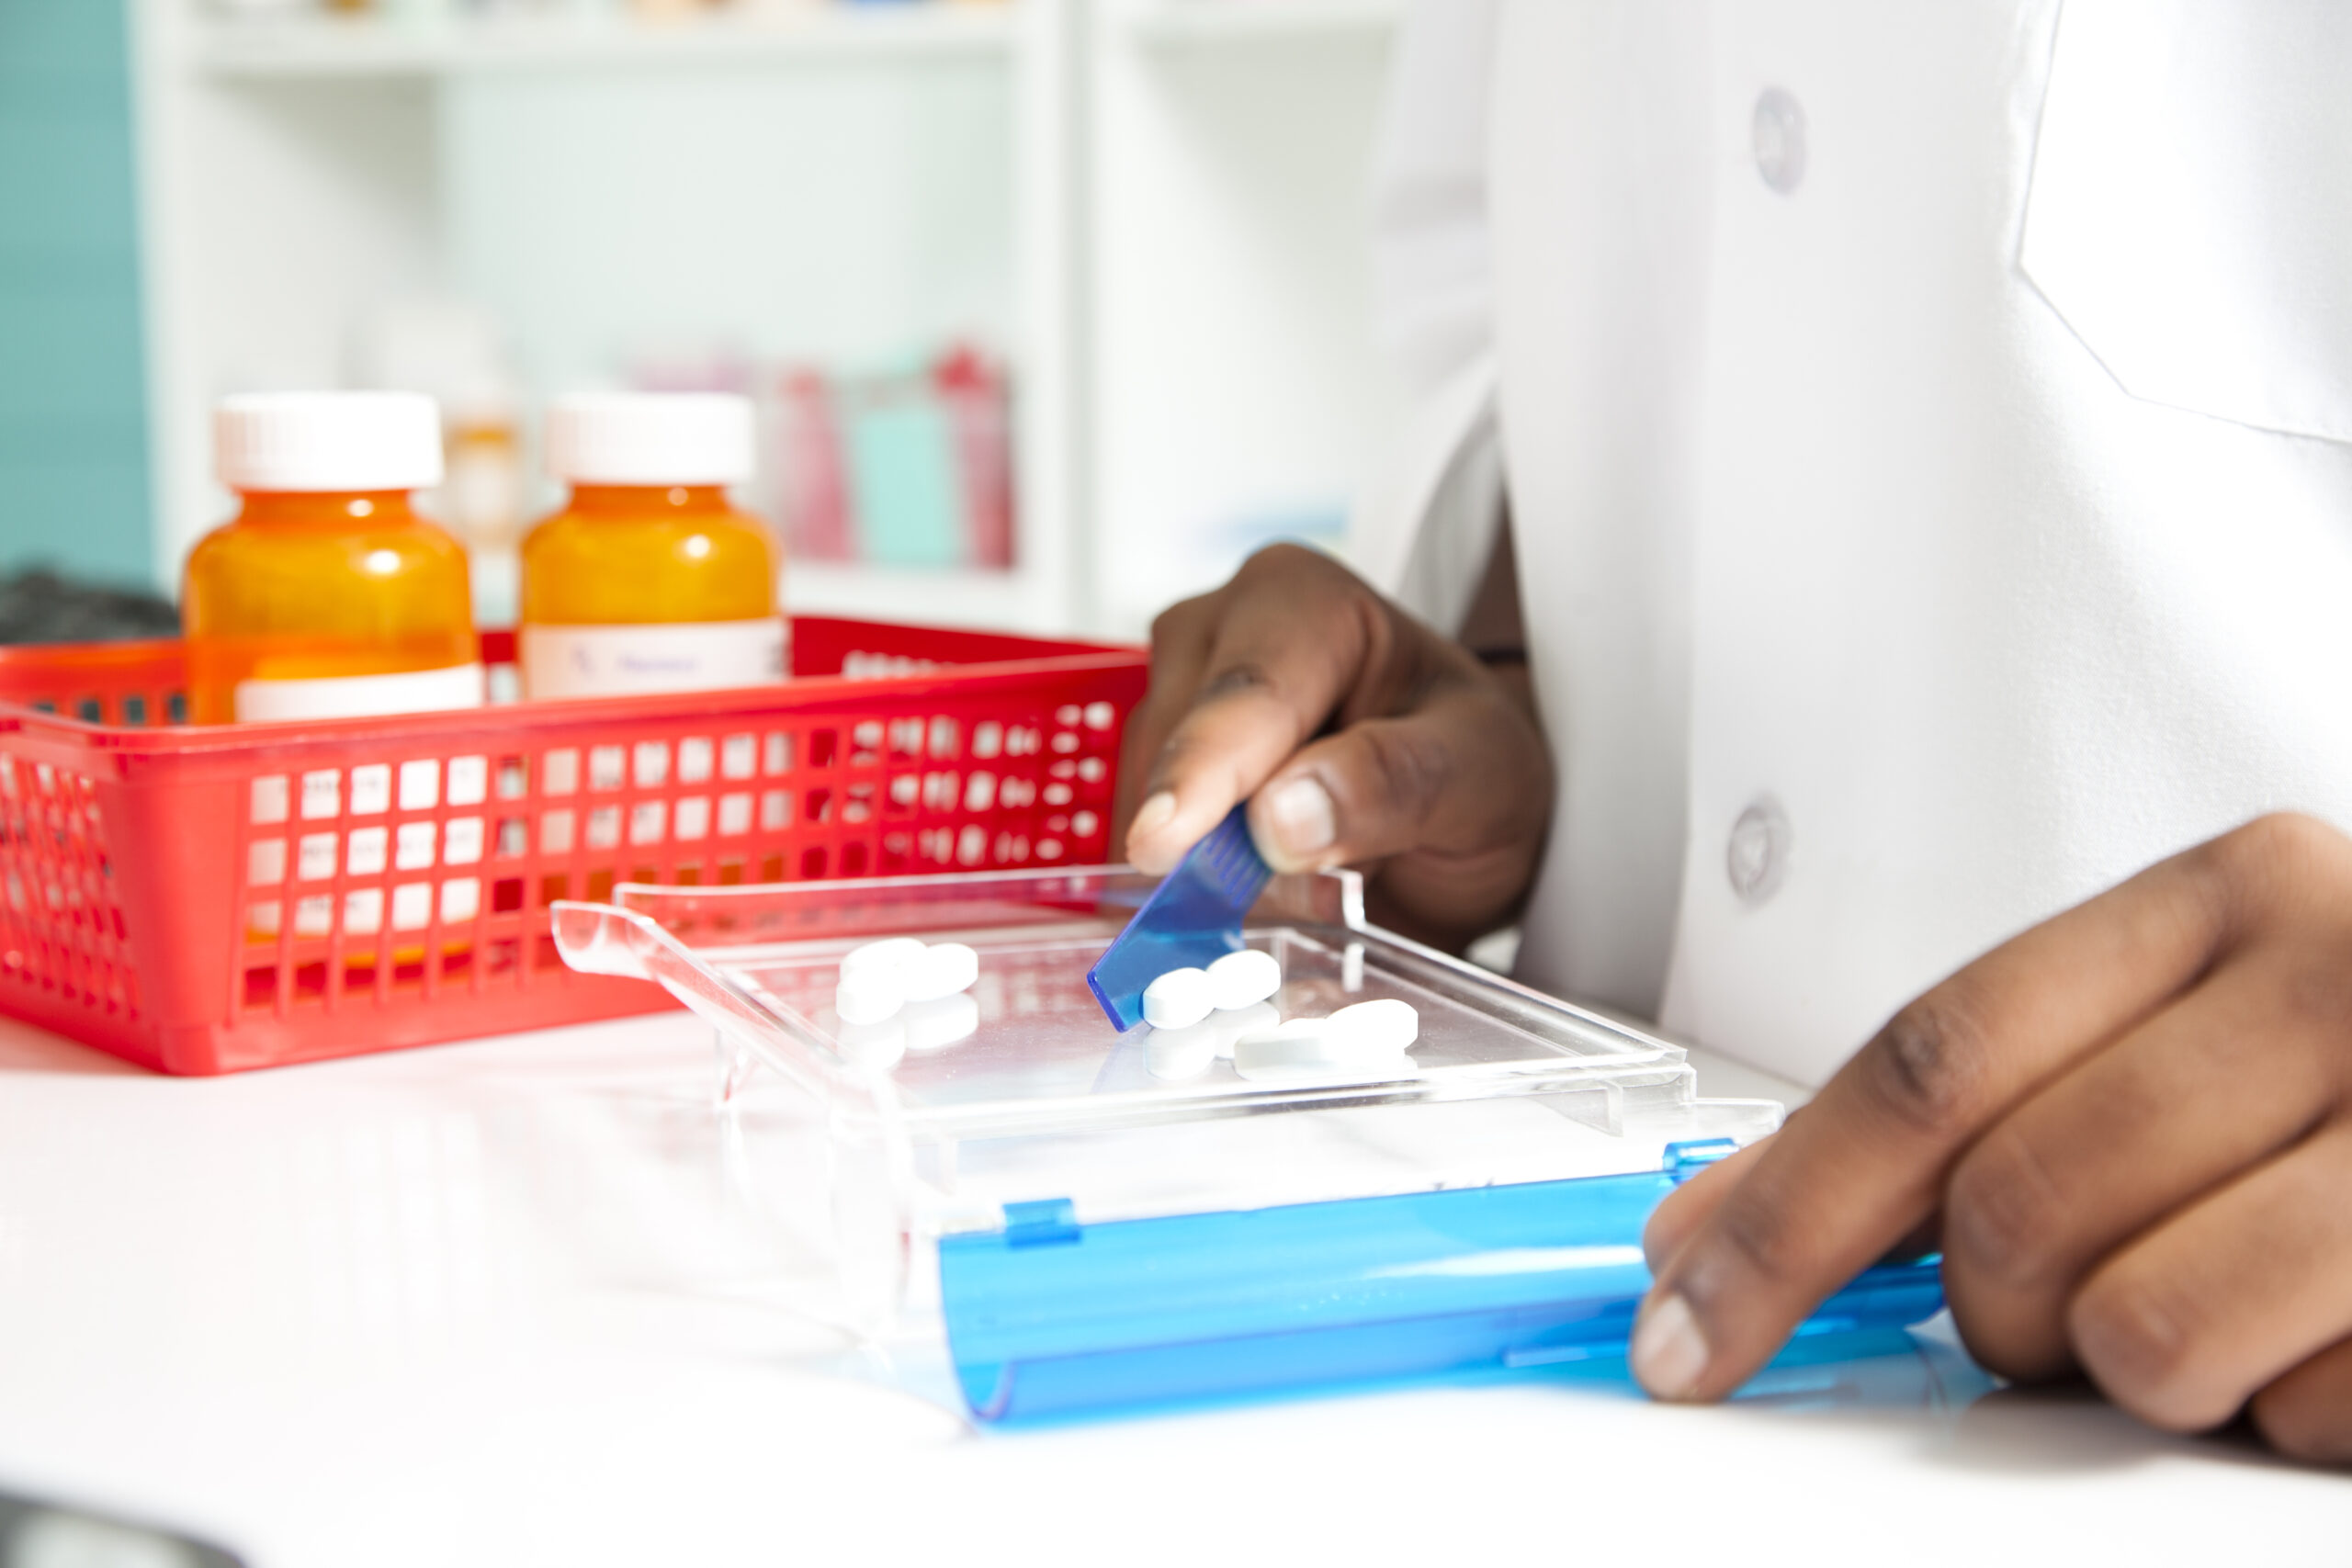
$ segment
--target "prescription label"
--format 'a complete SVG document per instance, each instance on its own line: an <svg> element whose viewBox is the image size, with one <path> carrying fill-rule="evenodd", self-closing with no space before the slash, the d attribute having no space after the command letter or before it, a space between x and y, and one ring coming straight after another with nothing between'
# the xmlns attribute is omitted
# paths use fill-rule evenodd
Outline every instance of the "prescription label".
<svg viewBox="0 0 2352 1568"><path fill-rule="evenodd" d="M234 714L238 722L274 722L372 716L469 708L482 705L486 696L485 670L480 662L473 662L435 670L362 676L297 679L252 679L238 682L234 689Z"/></svg>
<svg viewBox="0 0 2352 1568"><path fill-rule="evenodd" d="M744 621L619 626L524 626L517 638L524 694L532 700L722 689L779 682L786 676L788 633L782 616Z"/></svg>

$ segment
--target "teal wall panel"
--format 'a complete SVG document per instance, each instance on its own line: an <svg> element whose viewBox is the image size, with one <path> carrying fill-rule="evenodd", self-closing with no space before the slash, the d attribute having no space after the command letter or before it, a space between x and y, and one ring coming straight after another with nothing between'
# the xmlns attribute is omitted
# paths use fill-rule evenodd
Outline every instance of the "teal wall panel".
<svg viewBox="0 0 2352 1568"><path fill-rule="evenodd" d="M153 558L127 25L122 0L0 0L0 570L43 562L92 580L144 585L153 576Z"/></svg>

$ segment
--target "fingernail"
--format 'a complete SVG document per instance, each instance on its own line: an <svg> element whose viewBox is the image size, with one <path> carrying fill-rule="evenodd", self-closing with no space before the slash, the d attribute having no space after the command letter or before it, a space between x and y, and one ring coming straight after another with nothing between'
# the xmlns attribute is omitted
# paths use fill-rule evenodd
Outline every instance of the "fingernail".
<svg viewBox="0 0 2352 1568"><path fill-rule="evenodd" d="M1669 1293L1651 1304L1642 1316L1631 1343L1630 1359L1634 1375L1653 1397L1676 1401L1690 1397L1706 1368L1710 1351L1693 1314L1679 1293Z"/></svg>
<svg viewBox="0 0 2352 1568"><path fill-rule="evenodd" d="M1336 817L1333 800L1324 786L1311 777L1298 777L1276 786L1264 799L1263 814L1275 854L1272 858L1291 868L1312 864L1336 840Z"/></svg>
<svg viewBox="0 0 2352 1568"><path fill-rule="evenodd" d="M1137 868L1148 873L1165 872L1173 860L1150 852L1144 842L1170 825L1177 814L1177 801L1171 791L1162 790L1149 796L1139 808L1130 826L1127 841L1129 859ZM1168 859L1169 864L1158 863Z"/></svg>

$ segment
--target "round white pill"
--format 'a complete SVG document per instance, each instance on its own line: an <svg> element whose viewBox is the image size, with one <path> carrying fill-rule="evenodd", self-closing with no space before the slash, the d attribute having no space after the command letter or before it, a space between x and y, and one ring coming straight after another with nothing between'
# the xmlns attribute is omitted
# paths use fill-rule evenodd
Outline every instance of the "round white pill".
<svg viewBox="0 0 2352 1568"><path fill-rule="evenodd" d="M972 987L978 978L978 962L976 951L963 943L947 942L926 946L906 964L906 998L910 1002L930 1001L956 995Z"/></svg>
<svg viewBox="0 0 2352 1568"><path fill-rule="evenodd" d="M1212 1022L1204 1021L1186 1028L1154 1029L1146 1041L1147 1068L1153 1077L1172 1082L1195 1078L1207 1071L1217 1059L1217 1030Z"/></svg>
<svg viewBox="0 0 2352 1568"><path fill-rule="evenodd" d="M1148 985L1143 995L1144 1018L1156 1029L1182 1029L1203 1021L1213 1010L1210 983L1204 970L1187 966L1163 974Z"/></svg>
<svg viewBox="0 0 2352 1568"><path fill-rule="evenodd" d="M1402 1053L1409 1049L1418 1039L1418 1011L1409 1004L1399 999L1385 998L1343 1007L1329 1017L1329 1043L1333 1057L1352 1060Z"/></svg>
<svg viewBox="0 0 2352 1568"><path fill-rule="evenodd" d="M836 987L834 996L835 1012L844 1025L860 1026L878 1023L896 1015L905 1000L903 975L895 965L877 965L844 973Z"/></svg>
<svg viewBox="0 0 2352 1568"><path fill-rule="evenodd" d="M959 993L910 1003L899 1016L907 1033L908 1049L922 1052L943 1049L970 1037L979 1026L978 1003L970 996Z"/></svg>
<svg viewBox="0 0 2352 1568"><path fill-rule="evenodd" d="M905 1055L909 1045L909 1032L902 1022L894 1018L876 1022L843 1025L836 1038L841 1055L851 1066L876 1072L886 1072L896 1066Z"/></svg>
<svg viewBox="0 0 2352 1568"><path fill-rule="evenodd" d="M1255 949L1245 949L1216 959L1206 970L1214 1006L1219 1010L1240 1010L1269 999L1280 989L1283 980L1281 965L1272 953Z"/></svg>
<svg viewBox="0 0 2352 1568"><path fill-rule="evenodd" d="M1262 1001L1238 1010L1220 1010L1212 1013L1205 1025L1216 1031L1216 1055L1229 1060L1234 1054L1235 1043L1242 1033L1275 1027L1280 1021L1279 1012L1271 1003Z"/></svg>

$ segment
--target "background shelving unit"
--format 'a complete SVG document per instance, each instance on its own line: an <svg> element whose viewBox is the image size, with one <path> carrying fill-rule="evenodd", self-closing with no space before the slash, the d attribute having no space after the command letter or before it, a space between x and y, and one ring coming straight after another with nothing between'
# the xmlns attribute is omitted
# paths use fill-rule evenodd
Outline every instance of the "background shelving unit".
<svg viewBox="0 0 2352 1568"><path fill-rule="evenodd" d="M373 303L428 294L479 301L507 331L532 404L562 387L611 380L633 355L876 364L955 338L1002 351L1016 378L1017 564L1008 572L794 563L786 591L795 608L1020 628L1135 634L1167 600L1218 580L1252 544L1279 532L1336 540L1393 415L1370 321L1363 193L1396 0L961 0L750 11L659 26L620 13L232 17L195 0L133 0L160 581L175 581L183 553L228 505L209 479L206 410L224 390L340 383L353 321Z"/></svg>

